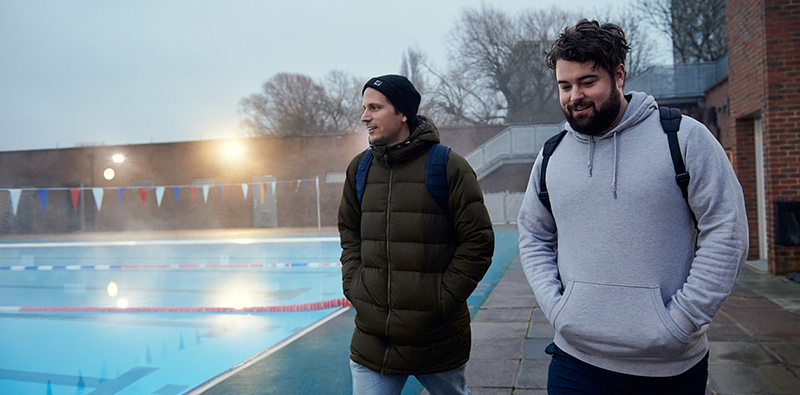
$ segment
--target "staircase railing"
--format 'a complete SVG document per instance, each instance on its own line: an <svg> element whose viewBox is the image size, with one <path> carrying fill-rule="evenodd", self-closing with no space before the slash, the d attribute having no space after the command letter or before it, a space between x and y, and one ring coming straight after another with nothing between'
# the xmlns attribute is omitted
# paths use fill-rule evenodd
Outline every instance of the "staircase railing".
<svg viewBox="0 0 800 395"><path fill-rule="evenodd" d="M515 125L507 128L465 156L467 160L475 171L479 180L504 164L521 163L532 163L546 140L553 135L563 130L563 123L557 124L527 125Z"/></svg>

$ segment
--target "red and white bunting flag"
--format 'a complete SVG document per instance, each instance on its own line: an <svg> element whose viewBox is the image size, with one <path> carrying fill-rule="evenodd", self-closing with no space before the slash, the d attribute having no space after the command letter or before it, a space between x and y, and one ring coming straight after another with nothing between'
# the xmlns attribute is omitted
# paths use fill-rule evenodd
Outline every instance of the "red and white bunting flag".
<svg viewBox="0 0 800 395"><path fill-rule="evenodd" d="M160 207L165 189L165 187L161 186L157 187L156 187L155 191L157 200L157 204L159 208Z"/></svg>
<svg viewBox="0 0 800 395"><path fill-rule="evenodd" d="M98 211L102 210L101 209L104 192L103 188L92 188L92 191L93 195L96 205Z"/></svg>
<svg viewBox="0 0 800 395"><path fill-rule="evenodd" d="M138 188L143 207L145 206L147 194L147 188L143 187L139 187L141 188Z"/></svg>
<svg viewBox="0 0 800 395"><path fill-rule="evenodd" d="M210 186L208 185L204 185L202 186L204 201L204 203L207 202L208 195Z"/></svg>
<svg viewBox="0 0 800 395"><path fill-rule="evenodd" d="M10 198L12 206L13 215L16 216L18 206L19 198L20 200L21 190L19 189L9 189Z"/></svg>
<svg viewBox="0 0 800 395"><path fill-rule="evenodd" d="M69 190L71 195L73 207L73 210L76 211L77 209L77 205L80 195L80 188L70 188Z"/></svg>

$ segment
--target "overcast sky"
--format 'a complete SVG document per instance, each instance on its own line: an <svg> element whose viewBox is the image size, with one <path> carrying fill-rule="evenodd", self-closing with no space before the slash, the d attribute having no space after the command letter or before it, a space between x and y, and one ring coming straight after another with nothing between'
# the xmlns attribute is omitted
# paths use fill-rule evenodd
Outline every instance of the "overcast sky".
<svg viewBox="0 0 800 395"><path fill-rule="evenodd" d="M0 151L73 147L82 144L116 145L221 138L242 136L236 110L240 99L258 91L262 83L279 72L303 73L317 80L335 68L362 78L398 72L403 53L410 45L420 48L437 67L446 66L446 37L464 6L478 8L480 0L334 1L325 0L259 1L138 0L134 1L0 0ZM555 0L483 1L512 13L526 7L547 7L556 4L589 13L595 6L627 4L627 0L574 0L567 2Z"/></svg>

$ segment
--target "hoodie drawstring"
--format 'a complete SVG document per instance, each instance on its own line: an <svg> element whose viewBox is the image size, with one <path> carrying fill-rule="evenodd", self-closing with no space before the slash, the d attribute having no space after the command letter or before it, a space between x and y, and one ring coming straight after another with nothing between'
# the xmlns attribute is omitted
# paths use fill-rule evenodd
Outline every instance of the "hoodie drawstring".
<svg viewBox="0 0 800 395"><path fill-rule="evenodd" d="M614 158L612 178L612 184L611 188L614 199L618 198L617 197L617 164L618 160L617 139L617 133L614 133L613 137L614 151Z"/></svg>
<svg viewBox="0 0 800 395"><path fill-rule="evenodd" d="M613 136L614 154L613 161L613 167L611 187L611 191L614 199L618 198L617 197L617 181L618 163L619 157L618 148L617 133L614 133ZM594 136L589 136L587 157L588 157L587 167L588 171L588 176L592 178L593 167L593 163L595 147L595 143Z"/></svg>
<svg viewBox="0 0 800 395"><path fill-rule="evenodd" d="M589 178L590 177L592 177L593 162L594 144L594 140L592 136L590 136L588 144L588 155L587 153L588 161L587 165L588 171Z"/></svg>

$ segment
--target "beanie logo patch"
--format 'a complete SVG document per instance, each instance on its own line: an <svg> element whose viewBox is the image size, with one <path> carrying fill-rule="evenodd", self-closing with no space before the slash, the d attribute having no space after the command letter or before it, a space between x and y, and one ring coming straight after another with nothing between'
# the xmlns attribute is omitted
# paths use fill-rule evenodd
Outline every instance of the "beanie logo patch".
<svg viewBox="0 0 800 395"><path fill-rule="evenodd" d="M377 80L373 82L373 85L378 86L379 86L383 83L382 82L381 80Z"/></svg>

